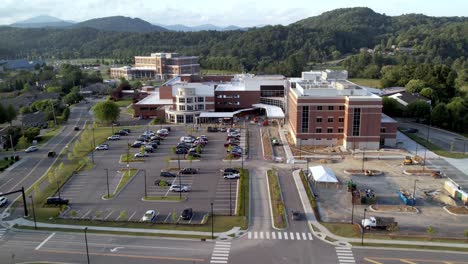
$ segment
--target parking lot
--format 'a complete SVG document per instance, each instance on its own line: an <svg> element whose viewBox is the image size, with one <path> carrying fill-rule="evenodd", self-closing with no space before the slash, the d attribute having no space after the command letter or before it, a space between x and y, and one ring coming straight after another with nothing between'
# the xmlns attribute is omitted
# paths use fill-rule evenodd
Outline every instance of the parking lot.
<svg viewBox="0 0 468 264"><path fill-rule="evenodd" d="M194 211L194 217L186 222L199 223L210 210L210 204L213 203L214 213L228 215L235 212L238 179L224 179L220 171L222 168L230 166L228 161L222 161L226 155L226 149L223 145L226 140L226 132L207 133L206 128L197 132L189 132L186 126L171 126L171 132L161 143L153 153L148 153L149 157L143 158L144 162L130 162L128 167L138 169L137 174L127 183L125 187L110 200L104 200L102 196L107 195L107 182L109 182L109 189L110 195L115 191L121 178L119 170L127 167L127 163L119 163L120 155L127 153L127 143L132 144L138 136L148 129L154 131L158 130L159 126L145 126L132 130L129 136L121 136L120 140L106 142L109 146L109 150L98 150L94 152L95 167L91 170L74 175L63 187L60 192L61 196L70 200L71 208L64 217L71 218L111 220L123 219L137 222L147 210L155 210L157 214L156 221L169 223L179 221L178 216L183 209L191 207ZM191 161L185 160L180 160L180 168L189 167L198 169L198 173L191 175L183 175L173 178L160 176L160 171L170 168L176 173L179 166L178 155L172 154L172 149L179 141L180 137L189 134L196 136L204 134L208 136L209 142L202 151L200 159ZM168 186L157 186L153 183L157 180L164 180L170 183L186 185L191 187L191 191L182 193L184 201L178 201L171 198L179 196L179 192L170 192ZM145 191L145 173L146 175L146 193L148 197L157 197L161 200L144 201ZM140 148L130 148L130 155L140 152ZM185 155L180 155L181 159Z"/></svg>
<svg viewBox="0 0 468 264"><path fill-rule="evenodd" d="M422 167L417 165L409 166L402 166L402 160L370 160L365 162L365 169L377 169L383 171L385 175L375 176L351 176L344 173L345 169L361 168L362 160L347 157L346 159L333 164L325 165L332 169L340 183L339 187L318 185L314 187L322 220L328 222L351 222L352 209L351 202L351 195L347 190L347 182L352 179L359 189L372 189L375 193L378 205L404 205L396 193L401 189L405 190L412 194L415 189L418 213L388 211L390 212L374 212L369 209L369 205L354 205L354 223L359 222L363 217L364 208L368 209L367 216L385 216L394 217L399 226L399 233L413 235L425 235L428 227L431 226L436 229L438 234L444 236L463 236L463 232L466 227L466 218L462 216L455 216L446 212L441 201L425 194L425 192L439 192L443 195L443 185L447 178L436 179L429 176L409 176L402 173L404 169L418 169ZM322 165L311 162L308 166Z"/></svg>

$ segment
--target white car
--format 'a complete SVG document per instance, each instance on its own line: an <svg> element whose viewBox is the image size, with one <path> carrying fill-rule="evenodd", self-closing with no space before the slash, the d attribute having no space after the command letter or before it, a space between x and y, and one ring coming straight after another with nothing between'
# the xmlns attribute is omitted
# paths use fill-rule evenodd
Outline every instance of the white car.
<svg viewBox="0 0 468 264"><path fill-rule="evenodd" d="M184 185L171 185L169 189L169 191L176 192L187 192L191 190L190 186Z"/></svg>
<svg viewBox="0 0 468 264"><path fill-rule="evenodd" d="M148 153L146 151L143 153L139 152L134 154L134 157L137 158L148 157Z"/></svg>
<svg viewBox="0 0 468 264"><path fill-rule="evenodd" d="M4 196L1 196L0 199L0 207L2 207L8 202L8 198Z"/></svg>
<svg viewBox="0 0 468 264"><path fill-rule="evenodd" d="M149 210L147 211L146 211L142 218L142 221L146 221L149 222L154 221L154 220L156 216L156 214L154 210Z"/></svg>
<svg viewBox="0 0 468 264"><path fill-rule="evenodd" d="M108 150L109 148L107 144L102 144L98 146L94 149L97 150Z"/></svg>
<svg viewBox="0 0 468 264"><path fill-rule="evenodd" d="M230 172L226 172L223 174L223 178L228 179L235 179L240 178L240 174L238 173Z"/></svg>
<svg viewBox="0 0 468 264"><path fill-rule="evenodd" d="M108 136L108 140L120 140L120 136L118 135L113 135L109 137Z"/></svg>
<svg viewBox="0 0 468 264"><path fill-rule="evenodd" d="M34 152L39 150L38 147L34 146L31 146L26 149L25 150L26 153Z"/></svg>

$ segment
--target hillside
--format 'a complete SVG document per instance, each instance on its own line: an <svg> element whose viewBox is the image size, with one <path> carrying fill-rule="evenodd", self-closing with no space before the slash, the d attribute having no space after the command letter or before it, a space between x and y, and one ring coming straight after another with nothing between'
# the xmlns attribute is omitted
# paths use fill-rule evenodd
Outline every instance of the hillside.
<svg viewBox="0 0 468 264"><path fill-rule="evenodd" d="M56 28L67 27L72 25L75 24L69 21L65 21L55 17L45 15L41 15L39 16L34 17L21 21L19 21L10 25L10 26L14 27L25 28L39 28L52 27Z"/></svg>
<svg viewBox="0 0 468 264"><path fill-rule="evenodd" d="M75 24L73 27L77 28L81 28L86 27L97 29L103 31L128 32L140 32L138 33L154 32L167 31L167 29L159 26L153 25L148 22L138 18L132 18L121 16L115 16L111 17L98 18L89 20Z"/></svg>

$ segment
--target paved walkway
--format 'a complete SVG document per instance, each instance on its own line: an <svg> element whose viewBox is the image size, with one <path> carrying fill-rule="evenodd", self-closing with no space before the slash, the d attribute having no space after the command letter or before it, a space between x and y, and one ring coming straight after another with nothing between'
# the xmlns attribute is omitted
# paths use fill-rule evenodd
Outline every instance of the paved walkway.
<svg viewBox="0 0 468 264"><path fill-rule="evenodd" d="M352 242L355 243L360 243L362 239L356 238L351 238L341 237L336 235L332 233L325 227L318 222L313 211L307 196L307 194L299 175L300 170L293 171L293 176L303 207L311 232L317 237L321 239L325 242L339 246L352 246L348 243ZM406 245L429 246L449 247L456 248L468 248L468 244L464 243L449 243L422 241L410 241L398 240L364 239L365 243L391 244ZM335 242L331 242L325 239L329 237L337 241ZM315 231L310 225L314 225L320 231Z"/></svg>
<svg viewBox="0 0 468 264"><path fill-rule="evenodd" d="M191 235L206 236L207 238L211 237L211 232L188 231L176 230L151 229L133 228L108 227L100 226L69 225L61 224L52 224L48 223L37 222L38 227L50 228L71 229L83 229L88 226L88 230L103 231L121 232L144 233L158 234ZM9 221L3 221L3 226L7 225L11 228L16 224L24 226L34 227L34 222L23 218L19 218ZM237 235L240 230L240 227L235 227L230 230L225 232L215 232L214 235L216 237L224 238L230 235Z"/></svg>

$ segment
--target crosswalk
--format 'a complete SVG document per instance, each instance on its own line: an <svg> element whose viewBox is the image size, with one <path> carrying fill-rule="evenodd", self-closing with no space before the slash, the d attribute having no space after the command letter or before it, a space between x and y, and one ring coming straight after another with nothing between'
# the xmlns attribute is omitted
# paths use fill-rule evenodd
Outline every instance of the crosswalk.
<svg viewBox="0 0 468 264"><path fill-rule="evenodd" d="M273 232L251 231L253 232L248 232L247 237L248 239L261 240L287 240L308 241L313 240L313 236L311 233L307 232Z"/></svg>
<svg viewBox="0 0 468 264"><path fill-rule="evenodd" d="M335 248L339 263L340 264L349 264L356 263L351 248L347 247L337 247Z"/></svg>
<svg viewBox="0 0 468 264"><path fill-rule="evenodd" d="M2 238L5 233L6 233L7 229L3 228L0 228L0 238Z"/></svg>
<svg viewBox="0 0 468 264"><path fill-rule="evenodd" d="M215 263L224 264L228 263L229 254L230 252L231 242L227 241L216 241L215 246L213 250L211 258L210 263Z"/></svg>

